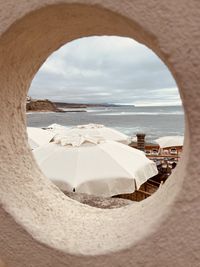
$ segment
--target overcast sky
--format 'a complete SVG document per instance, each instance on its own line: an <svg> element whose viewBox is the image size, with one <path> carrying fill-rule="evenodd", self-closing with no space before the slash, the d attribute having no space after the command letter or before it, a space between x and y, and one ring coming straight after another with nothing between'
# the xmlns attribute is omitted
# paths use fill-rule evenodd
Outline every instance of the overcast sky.
<svg viewBox="0 0 200 267"><path fill-rule="evenodd" d="M84 103L110 103L142 105L179 105L181 102L176 84L172 76L164 64L151 50L131 39L127 38L102 36L103 37L94 37L82 38L69 43L64 46L50 56L42 66L36 75L32 83L29 93L33 98L46 98L54 101Z"/></svg>

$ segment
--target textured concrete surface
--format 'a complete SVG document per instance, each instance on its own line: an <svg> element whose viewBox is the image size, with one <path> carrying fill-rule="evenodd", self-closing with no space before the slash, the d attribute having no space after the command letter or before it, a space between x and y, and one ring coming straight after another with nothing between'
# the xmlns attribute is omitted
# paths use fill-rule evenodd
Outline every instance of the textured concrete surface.
<svg viewBox="0 0 200 267"><path fill-rule="evenodd" d="M199 106L200 96L199 90L200 78L200 2L196 0L170 0L166 1L154 0L61 0L36 0L6 1L0 0L0 115L0 204L0 257L8 267L43 267L90 266L94 267L123 266L188 266L195 267L200 265L200 223L200 163L200 137L199 132L200 110ZM130 205L115 209L98 209L76 202L63 194L43 176L33 159L27 144L25 114L25 99L31 81L40 66L51 53L70 40L84 36L103 34L129 36L145 44L156 52L170 69L179 87L184 106L186 127L184 152L181 162L164 186L151 197L137 205Z"/></svg>
<svg viewBox="0 0 200 267"><path fill-rule="evenodd" d="M0 267L5 267L4 263L1 261L1 258L0 261Z"/></svg>
<svg viewBox="0 0 200 267"><path fill-rule="evenodd" d="M104 209L109 209L118 208L129 205L133 205L133 204L137 205L137 203L127 199L106 197L100 197L93 195L86 194L84 193L64 192L64 194L72 199L76 200L76 201L89 206Z"/></svg>

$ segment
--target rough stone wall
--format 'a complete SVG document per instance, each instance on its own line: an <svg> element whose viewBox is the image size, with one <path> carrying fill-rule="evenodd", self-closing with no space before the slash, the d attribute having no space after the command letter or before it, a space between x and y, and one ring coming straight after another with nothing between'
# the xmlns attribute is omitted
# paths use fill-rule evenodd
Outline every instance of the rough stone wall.
<svg viewBox="0 0 200 267"><path fill-rule="evenodd" d="M43 267L90 266L94 267L107 266L190 266L194 267L199 266L200 236L200 207L199 203L200 187L200 153L199 120L200 110L199 106L200 96L199 90L200 78L200 2L196 0L170 0L166 1L152 0L38 0L5 1L0 0L0 114L0 143L0 257L8 267ZM32 79L44 60L54 51L67 42L78 37L103 34L129 36L145 44L156 52L170 69L179 87L185 111L185 144L182 159L175 171L162 188L151 197L138 204L110 210L92 208L68 198L44 177L34 161L27 143L25 112L26 95Z"/></svg>

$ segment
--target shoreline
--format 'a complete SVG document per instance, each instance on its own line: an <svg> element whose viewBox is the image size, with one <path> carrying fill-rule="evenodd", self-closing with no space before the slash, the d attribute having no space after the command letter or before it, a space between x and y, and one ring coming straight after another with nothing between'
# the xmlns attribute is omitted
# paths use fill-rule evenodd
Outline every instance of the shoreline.
<svg viewBox="0 0 200 267"><path fill-rule="evenodd" d="M87 110L69 109L71 110L64 109L62 110L55 111L49 110L32 110L26 111L26 114L42 113L66 113L71 112L69 113L74 112L87 112Z"/></svg>

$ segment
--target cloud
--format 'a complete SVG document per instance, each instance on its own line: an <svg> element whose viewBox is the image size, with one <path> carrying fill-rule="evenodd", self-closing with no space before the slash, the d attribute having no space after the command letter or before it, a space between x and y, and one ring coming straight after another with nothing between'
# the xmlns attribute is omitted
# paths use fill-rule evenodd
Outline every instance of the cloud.
<svg viewBox="0 0 200 267"><path fill-rule="evenodd" d="M151 50L144 46L129 38L101 36L103 37L94 37L82 38L69 43L64 46L50 56L42 66L32 82L29 93L32 97L39 98L48 98L52 100L70 102L79 102L86 103L90 102L101 103L129 103L141 105L143 103L161 103L166 104L170 103L179 104L181 103L175 81L167 68L164 64Z"/></svg>

